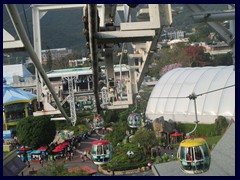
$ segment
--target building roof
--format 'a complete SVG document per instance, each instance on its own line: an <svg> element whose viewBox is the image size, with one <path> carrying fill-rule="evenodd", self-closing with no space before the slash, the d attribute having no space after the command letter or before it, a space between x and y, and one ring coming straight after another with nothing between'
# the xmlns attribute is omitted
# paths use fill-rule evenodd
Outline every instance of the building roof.
<svg viewBox="0 0 240 180"><path fill-rule="evenodd" d="M9 33L4 29L3 30L3 48L4 52L10 52L12 50L23 49L24 47L24 46L21 40L17 40Z"/></svg>
<svg viewBox="0 0 240 180"><path fill-rule="evenodd" d="M15 152L18 150L14 150L10 152L3 158L3 176L15 176L19 175L19 174L27 165L17 157L17 153Z"/></svg>
<svg viewBox="0 0 240 180"><path fill-rule="evenodd" d="M206 67L184 68L177 68L170 71L163 75L155 86L150 96L146 111L147 118L153 120L164 115L164 119L171 119L175 121L188 122L194 122L195 118L194 101L189 99L188 96L194 92L197 96L203 93L207 93L197 97L196 100L198 119L201 123L213 123L217 117L221 115L226 117L235 119L235 73L233 66L220 66L216 67Z"/></svg>
<svg viewBox="0 0 240 180"><path fill-rule="evenodd" d="M3 85L3 104L4 106L7 105L15 103L27 102L31 102L34 99L36 99L36 95L23 90L12 87L7 85Z"/></svg>
<svg viewBox="0 0 240 180"><path fill-rule="evenodd" d="M19 76L24 78L25 77L31 77L33 76L23 64L14 64L10 65L4 65L3 68L3 76L7 82L7 84L12 83L13 81L13 77L14 75Z"/></svg>

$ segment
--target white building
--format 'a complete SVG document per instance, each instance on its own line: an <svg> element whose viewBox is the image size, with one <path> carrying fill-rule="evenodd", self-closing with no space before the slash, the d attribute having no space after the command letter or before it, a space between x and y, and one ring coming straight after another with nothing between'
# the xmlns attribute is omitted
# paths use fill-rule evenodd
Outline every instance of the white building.
<svg viewBox="0 0 240 180"><path fill-rule="evenodd" d="M196 98L198 120L202 123L210 124L215 122L215 119L220 115L230 119L235 119L235 71L233 70L234 66L220 66L216 67L207 67L185 68L177 68L170 71L161 77L151 93L146 110L146 117L153 120L163 115L165 120L171 119L178 122L183 122L194 123L195 119L194 102L187 97L194 92L197 95L204 94Z"/></svg>

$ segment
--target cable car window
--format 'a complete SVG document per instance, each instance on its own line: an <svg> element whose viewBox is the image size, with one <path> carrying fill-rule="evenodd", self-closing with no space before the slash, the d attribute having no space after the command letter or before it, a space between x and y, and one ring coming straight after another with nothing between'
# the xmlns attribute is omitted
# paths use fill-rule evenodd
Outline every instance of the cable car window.
<svg viewBox="0 0 240 180"><path fill-rule="evenodd" d="M98 146L97 147L97 153L98 155L102 154L102 146L100 145Z"/></svg>
<svg viewBox="0 0 240 180"><path fill-rule="evenodd" d="M104 154L107 154L107 146L105 146L107 145L103 146L104 152Z"/></svg>
<svg viewBox="0 0 240 180"><path fill-rule="evenodd" d="M185 159L185 151L186 153L185 149L187 148L183 147L180 149L180 159L183 160Z"/></svg>
<svg viewBox="0 0 240 180"><path fill-rule="evenodd" d="M92 154L96 154L97 146L93 146L92 150Z"/></svg>
<svg viewBox="0 0 240 180"><path fill-rule="evenodd" d="M199 146L197 146L193 149L195 149L195 158L196 160L200 160L204 158L203 157L201 150Z"/></svg>
<svg viewBox="0 0 240 180"><path fill-rule="evenodd" d="M140 116L136 116L137 122L137 124L140 124L141 118Z"/></svg>
<svg viewBox="0 0 240 180"><path fill-rule="evenodd" d="M188 161L192 161L193 159L193 149L194 148L190 147L188 149L187 147L186 153L187 151L186 156L186 160Z"/></svg>
<svg viewBox="0 0 240 180"><path fill-rule="evenodd" d="M204 144L200 147L202 147L204 154L205 157L209 157L208 148L206 144Z"/></svg>

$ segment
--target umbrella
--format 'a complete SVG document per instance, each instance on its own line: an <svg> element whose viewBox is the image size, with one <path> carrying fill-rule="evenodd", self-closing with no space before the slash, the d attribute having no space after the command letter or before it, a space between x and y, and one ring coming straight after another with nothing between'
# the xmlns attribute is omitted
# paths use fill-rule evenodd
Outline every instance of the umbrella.
<svg viewBox="0 0 240 180"><path fill-rule="evenodd" d="M206 136L201 136L200 138L206 139L208 137Z"/></svg>
<svg viewBox="0 0 240 180"><path fill-rule="evenodd" d="M61 144L67 145L71 144L67 141L62 142Z"/></svg>
<svg viewBox="0 0 240 180"><path fill-rule="evenodd" d="M51 151L53 152L60 152L64 149L62 148L55 148L55 149Z"/></svg>
<svg viewBox="0 0 240 180"><path fill-rule="evenodd" d="M17 150L22 151L27 151L29 149L25 147L22 147Z"/></svg>
<svg viewBox="0 0 240 180"><path fill-rule="evenodd" d="M178 136L182 136L183 135L177 132L174 133L170 135L173 137L176 137L176 144L177 142L177 138Z"/></svg>
<svg viewBox="0 0 240 180"><path fill-rule="evenodd" d="M42 147L38 148L39 151L46 151L47 149L48 148L44 146L40 146Z"/></svg>
<svg viewBox="0 0 240 180"><path fill-rule="evenodd" d="M170 135L173 137L177 137L183 135L181 134L176 132Z"/></svg>

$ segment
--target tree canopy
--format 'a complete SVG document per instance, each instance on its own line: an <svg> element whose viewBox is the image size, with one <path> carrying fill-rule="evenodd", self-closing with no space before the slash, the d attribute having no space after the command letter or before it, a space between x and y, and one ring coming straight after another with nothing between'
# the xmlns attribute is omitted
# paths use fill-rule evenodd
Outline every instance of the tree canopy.
<svg viewBox="0 0 240 180"><path fill-rule="evenodd" d="M37 117L30 116L19 121L16 127L16 130L18 139L22 145L29 146L32 148L38 148L43 145L47 145L51 143L54 139L56 133L56 129L55 125L53 121L51 121L49 116L45 116Z"/></svg>
<svg viewBox="0 0 240 180"><path fill-rule="evenodd" d="M145 148L146 151L146 147L149 145L151 146L157 143L157 141L154 131L150 131L143 127L140 127L136 132L131 140L132 142L133 143L138 144L138 143Z"/></svg>

